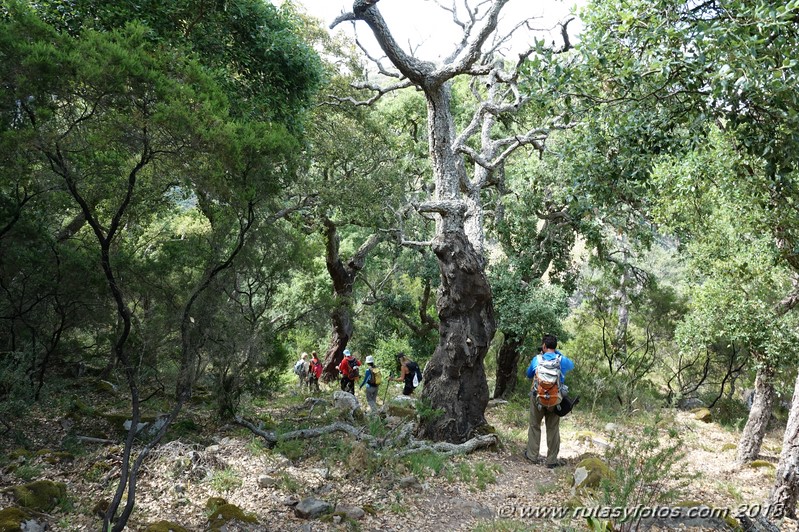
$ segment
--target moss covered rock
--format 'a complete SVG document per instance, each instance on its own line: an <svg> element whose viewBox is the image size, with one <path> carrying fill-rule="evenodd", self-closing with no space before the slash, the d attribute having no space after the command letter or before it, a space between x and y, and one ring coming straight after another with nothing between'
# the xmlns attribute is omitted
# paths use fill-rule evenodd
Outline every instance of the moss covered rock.
<svg viewBox="0 0 799 532"><path fill-rule="evenodd" d="M402 418L409 418L414 419L417 413L415 409L394 404L388 404L388 413L390 416Z"/></svg>
<svg viewBox="0 0 799 532"><path fill-rule="evenodd" d="M679 501L674 504L675 507L684 508L694 508L699 507L705 505L701 501L686 499L688 500L683 500Z"/></svg>
<svg viewBox="0 0 799 532"><path fill-rule="evenodd" d="M117 391L117 387L112 383L105 380L98 379L94 384L94 387L97 392L104 393L111 395L116 395Z"/></svg>
<svg viewBox="0 0 799 532"><path fill-rule="evenodd" d="M607 479L612 478L613 474L606 463L598 457L591 456L581 460L575 468L573 476L573 489L576 491L581 489L597 487L602 479Z"/></svg>
<svg viewBox="0 0 799 532"><path fill-rule="evenodd" d="M761 468L765 468L776 469L776 465L766 460L755 460L749 463L749 467L758 469Z"/></svg>
<svg viewBox="0 0 799 532"><path fill-rule="evenodd" d="M167 521L158 521L147 526L144 532L188 532L188 529L174 523Z"/></svg>
<svg viewBox="0 0 799 532"><path fill-rule="evenodd" d="M242 509L235 505L227 503L220 506L212 514L209 518L209 528L212 532L221 530L224 525L234 522L243 523L257 523L258 521L254 515L246 514Z"/></svg>
<svg viewBox="0 0 799 532"><path fill-rule="evenodd" d="M29 518L29 514L20 508L14 507L11 507L0 510L0 532L17 532L22 530L21 524Z"/></svg>
<svg viewBox="0 0 799 532"><path fill-rule="evenodd" d="M66 498L66 485L62 483L45 480L40 480L12 488L15 498L20 506L34 510L45 512L51 511L58 503Z"/></svg>
<svg viewBox="0 0 799 532"><path fill-rule="evenodd" d="M27 459L33 456L33 453L23 448L18 448L11 451L8 455L11 460L18 460L23 459L21 460Z"/></svg>
<svg viewBox="0 0 799 532"><path fill-rule="evenodd" d="M694 418L705 423L710 423L714 420L711 411L707 408L698 408L692 411Z"/></svg>
<svg viewBox="0 0 799 532"><path fill-rule="evenodd" d="M723 519L727 525L734 531L738 531L742 530L741 523L736 519L729 515L725 515Z"/></svg>
<svg viewBox="0 0 799 532"><path fill-rule="evenodd" d="M583 430L584 431L579 431L575 434L575 438L578 442L586 444L593 444L594 440L598 439L597 434L591 431Z"/></svg>
<svg viewBox="0 0 799 532"><path fill-rule="evenodd" d="M92 417L97 413L94 409L78 398L74 397L69 408L67 413L67 417L73 419L78 419L88 417Z"/></svg>
<svg viewBox="0 0 799 532"><path fill-rule="evenodd" d="M127 431L124 427L125 423L129 421L131 418L130 414L126 413L98 413L97 415L110 423L116 430ZM156 416L152 415L141 415L139 422L140 424L151 423L156 420Z"/></svg>
<svg viewBox="0 0 799 532"><path fill-rule="evenodd" d="M95 504L92 509L92 514L99 517L104 517L107 512L110 505L110 499L99 499Z"/></svg>
<svg viewBox="0 0 799 532"><path fill-rule="evenodd" d="M55 464L64 462L68 462L74 460L74 456L72 453L65 451L52 451L44 455L42 459L46 462L50 464Z"/></svg>
<svg viewBox="0 0 799 532"><path fill-rule="evenodd" d="M218 507L227 504L227 500L223 498L219 497L212 497L207 500L205 505L205 509L210 513L214 512Z"/></svg>

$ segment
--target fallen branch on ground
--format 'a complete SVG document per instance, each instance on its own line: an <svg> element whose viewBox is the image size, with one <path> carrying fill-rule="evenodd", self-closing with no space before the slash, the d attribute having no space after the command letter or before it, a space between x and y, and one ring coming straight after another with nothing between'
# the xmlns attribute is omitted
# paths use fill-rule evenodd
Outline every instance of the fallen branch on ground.
<svg viewBox="0 0 799 532"><path fill-rule="evenodd" d="M249 429L266 440L269 444L274 445L279 441L284 441L300 439L307 439L317 437L339 431L347 433L359 440L367 442L374 446L378 442L375 438L361 429L347 423L341 422L335 422L329 425L315 428L301 429L284 433L279 435L274 431L265 431L260 429L250 422L237 415L236 422Z"/></svg>
<svg viewBox="0 0 799 532"><path fill-rule="evenodd" d="M278 435L275 431L265 431L237 415L236 422L262 437L273 447L278 441L305 439L317 437L335 432L346 432L358 440L368 442L370 446L380 448L393 447L409 437L414 427L414 423L408 423L401 426L398 437L391 439L386 438L378 439L367 433L362 429L347 423L338 421L321 427L296 430ZM417 440L411 437L405 448L398 451L391 451L394 456L401 457L416 453L428 451L433 452L447 456L470 453L478 449L490 447L499 443L498 437L492 433L475 437L461 444L456 444L444 442L431 442L424 440Z"/></svg>
<svg viewBox="0 0 799 532"><path fill-rule="evenodd" d="M77 435L79 436L75 436L75 439L81 442L90 443L113 444L119 443L118 441L107 439L93 437L83 436Z"/></svg>
<svg viewBox="0 0 799 532"><path fill-rule="evenodd" d="M396 452L396 456L401 457L416 453L425 451L434 452L447 456L451 456L457 454L465 454L470 453L478 449L492 446L498 444L499 440L497 436L493 434L482 435L477 436L461 444L455 444L444 442L438 442L434 443L423 440L412 440L407 449Z"/></svg>

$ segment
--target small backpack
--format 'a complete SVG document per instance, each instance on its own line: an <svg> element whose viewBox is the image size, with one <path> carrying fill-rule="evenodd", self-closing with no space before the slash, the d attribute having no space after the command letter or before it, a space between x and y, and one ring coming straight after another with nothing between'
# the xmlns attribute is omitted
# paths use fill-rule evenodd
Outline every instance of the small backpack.
<svg viewBox="0 0 799 532"><path fill-rule="evenodd" d="M382 382L382 377L378 368L373 367L369 369L371 376L369 384L371 386L379 386Z"/></svg>
<svg viewBox="0 0 799 532"><path fill-rule="evenodd" d="M304 363L301 359L295 363L293 370L296 375L301 375L303 372Z"/></svg>
<svg viewBox="0 0 799 532"><path fill-rule="evenodd" d="M416 362L412 361L407 363L408 370L414 373L413 379L412 383L414 388L418 387L421 382L423 378L422 373L419 366Z"/></svg>
<svg viewBox="0 0 799 532"><path fill-rule="evenodd" d="M347 361L348 370L347 377L351 380L356 380L359 376L359 364L357 359L353 357Z"/></svg>
<svg viewBox="0 0 799 532"><path fill-rule="evenodd" d="M550 408L555 407L560 404L562 400L561 387L561 355L557 355L554 359L550 360L544 359L543 355L537 355L537 365L535 375L533 381L532 393L541 407L546 408Z"/></svg>

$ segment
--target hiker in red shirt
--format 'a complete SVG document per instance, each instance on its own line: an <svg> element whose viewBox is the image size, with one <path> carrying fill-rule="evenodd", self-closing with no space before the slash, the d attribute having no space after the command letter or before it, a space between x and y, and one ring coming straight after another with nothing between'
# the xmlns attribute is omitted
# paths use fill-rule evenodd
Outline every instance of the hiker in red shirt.
<svg viewBox="0 0 799 532"><path fill-rule="evenodd" d="M338 367L339 370L342 376L341 381L341 391L347 391L350 393L355 394L355 380L357 380L359 376L359 367L361 364L351 353L349 349L344 349L344 358Z"/></svg>
<svg viewBox="0 0 799 532"><path fill-rule="evenodd" d="M321 376L323 369L322 365L318 358L317 351L312 351L311 358L309 365L308 378L308 387L318 392L320 391L319 384L319 379Z"/></svg>

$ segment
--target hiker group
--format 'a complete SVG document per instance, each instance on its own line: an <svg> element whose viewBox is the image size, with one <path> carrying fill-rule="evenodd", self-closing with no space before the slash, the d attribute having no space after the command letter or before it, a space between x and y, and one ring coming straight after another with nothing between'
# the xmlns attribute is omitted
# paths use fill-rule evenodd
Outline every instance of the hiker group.
<svg viewBox="0 0 799 532"><path fill-rule="evenodd" d="M365 388L366 399L372 413L378 413L377 399L379 391L384 379L381 370L377 366L372 355L366 356L363 362L347 348L343 352L343 358L337 367L339 374L341 390L355 395L355 383L360 380L359 389ZM298 377L298 385L301 389L306 386L311 390L319 391L319 381L323 371L323 367L314 350L311 360L307 361L307 353L302 353L299 360L294 364L294 372ZM418 364L401 352L395 356L401 368L399 374L396 378L389 372L388 381L403 382L402 395L411 396L422 380L422 372Z"/></svg>
<svg viewBox="0 0 799 532"><path fill-rule="evenodd" d="M304 352L301 355L299 360L294 364L293 369L294 373L298 376L298 385L301 389L306 386L310 389L316 391L320 391L319 382L323 369L323 367L319 359L316 351L312 351L310 360L307 360L308 354Z"/></svg>
<svg viewBox="0 0 799 532"><path fill-rule="evenodd" d="M553 468L561 464L558 458L560 447L560 419L569 413L579 401L579 397L570 398L564 376L574 368L574 362L557 349L557 337L550 335L544 335L539 353L533 356L525 374L531 381L528 440L523 456L531 462ZM341 390L354 395L356 382L360 381L358 389L366 388L365 394L371 413L379 413L377 402L379 391L384 384L384 378L372 355L366 356L363 362L346 348L343 352L343 358L337 367L339 374ZM319 381L323 372L322 364L314 350L309 362L307 353L303 353L293 367L300 386L319 391ZM400 367L399 375L395 378L390 372L387 381L403 382L402 395L411 396L422 381L422 373L418 364L403 353L398 353L396 357ZM547 452L545 457L539 457L543 423L546 428L546 442Z"/></svg>

